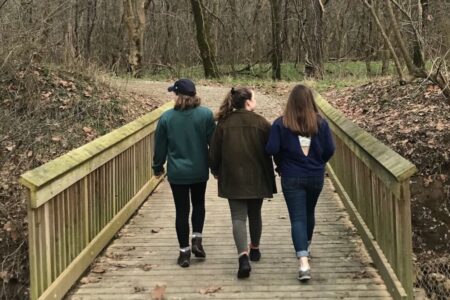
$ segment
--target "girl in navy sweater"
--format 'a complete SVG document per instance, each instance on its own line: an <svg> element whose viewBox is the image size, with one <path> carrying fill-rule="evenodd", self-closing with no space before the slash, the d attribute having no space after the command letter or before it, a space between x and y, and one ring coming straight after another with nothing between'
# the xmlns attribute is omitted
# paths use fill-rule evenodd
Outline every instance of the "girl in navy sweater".
<svg viewBox="0 0 450 300"><path fill-rule="evenodd" d="M266 146L266 152L274 157L278 172L281 176L281 185L290 216L292 239L299 262L299 274L298 279L302 281L311 279L310 268L308 261L309 248L312 238L315 222L315 207L323 187L325 167L326 163L333 155L335 148L330 130L327 121L320 116L311 90L303 85L297 85L291 92L283 116L275 120L271 128L269 140Z"/></svg>

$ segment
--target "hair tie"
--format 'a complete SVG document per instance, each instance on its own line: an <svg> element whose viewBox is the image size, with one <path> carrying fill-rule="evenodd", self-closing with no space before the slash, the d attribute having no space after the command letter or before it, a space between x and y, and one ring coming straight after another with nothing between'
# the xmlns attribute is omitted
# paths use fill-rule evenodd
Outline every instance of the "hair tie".
<svg viewBox="0 0 450 300"><path fill-rule="evenodd" d="M235 89L233 86L231 89L231 93L232 95L235 94Z"/></svg>

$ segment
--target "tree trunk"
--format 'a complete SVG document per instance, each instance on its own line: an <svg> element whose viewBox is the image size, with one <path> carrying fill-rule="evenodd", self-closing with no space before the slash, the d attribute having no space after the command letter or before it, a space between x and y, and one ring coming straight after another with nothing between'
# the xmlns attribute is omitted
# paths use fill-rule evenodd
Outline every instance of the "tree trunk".
<svg viewBox="0 0 450 300"><path fill-rule="evenodd" d="M205 18L202 5L201 0L191 0L191 2L196 28L198 46L203 63L204 70L206 78L219 78L219 73L212 46L208 34L207 24L205 22Z"/></svg>
<svg viewBox="0 0 450 300"><path fill-rule="evenodd" d="M366 6L370 11L383 37L384 41L387 45L394 61L399 78L401 84L403 84L406 82L404 76L400 62L398 58L386 32L380 21L376 12L373 6L366 1L368 0L361 0ZM389 1L391 0L386 0Z"/></svg>
<svg viewBox="0 0 450 300"><path fill-rule="evenodd" d="M321 0L315 0L310 2L307 6L306 35L306 46L305 69L305 76L318 79L322 79L324 75L323 50L323 19L324 9Z"/></svg>
<svg viewBox="0 0 450 300"><path fill-rule="evenodd" d="M86 22L87 30L86 34L85 47L86 57L90 57L91 53L91 43L93 30L96 23L97 13L97 0L88 0L87 7Z"/></svg>
<svg viewBox="0 0 450 300"><path fill-rule="evenodd" d="M272 79L277 80L281 80L281 64L282 59L281 36L281 15L280 11L281 5L280 1L276 0L270 0L271 8L272 32Z"/></svg>
<svg viewBox="0 0 450 300"><path fill-rule="evenodd" d="M420 37L416 37L414 41L413 50L413 62L416 67L421 69L425 67L424 39L425 35L425 25L427 20L428 14L428 0L417 0L417 5L418 9L417 14L418 22L416 30L418 31Z"/></svg>
<svg viewBox="0 0 450 300"><path fill-rule="evenodd" d="M386 0L387 5L387 9L390 20L390 24L404 60L408 69L410 75L417 77L422 77L426 76L426 72L422 69L420 69L415 66L406 46L402 36L400 30L397 20L392 7L391 0Z"/></svg>
<svg viewBox="0 0 450 300"><path fill-rule="evenodd" d="M372 18L369 11L368 15L367 12L363 10L363 12L361 16L364 23L367 19L368 25L367 30L363 30L363 39L362 37L363 45L362 45L365 49L365 56L366 72L367 76L371 76L372 74L371 62L372 56L372 26L373 26L372 22ZM371 5L372 5L372 1L368 0Z"/></svg>
<svg viewBox="0 0 450 300"><path fill-rule="evenodd" d="M132 75L132 76L137 78L142 77L142 62L144 47L143 43L144 43L145 15L145 5L144 0L123 0L125 19L126 27L127 25L129 46L128 61L129 71Z"/></svg>

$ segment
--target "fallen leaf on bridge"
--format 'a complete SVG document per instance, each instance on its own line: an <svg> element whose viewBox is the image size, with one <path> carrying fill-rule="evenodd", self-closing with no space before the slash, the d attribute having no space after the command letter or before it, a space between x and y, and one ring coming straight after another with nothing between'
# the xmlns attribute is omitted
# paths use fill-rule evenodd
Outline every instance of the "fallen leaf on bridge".
<svg viewBox="0 0 450 300"><path fill-rule="evenodd" d="M154 300L165 300L166 298L165 299L166 284L156 284L156 285L153 289L151 293L151 299Z"/></svg>
<svg viewBox="0 0 450 300"><path fill-rule="evenodd" d="M139 287L135 286L134 288L134 292L137 293L145 291L147 289L144 287Z"/></svg>
<svg viewBox="0 0 450 300"><path fill-rule="evenodd" d="M157 265L147 264L144 265L143 266L142 264L141 269L145 271L149 271L155 267L157 267Z"/></svg>
<svg viewBox="0 0 450 300"><path fill-rule="evenodd" d="M153 229L152 228L151 233L159 233L160 230L158 229Z"/></svg>
<svg viewBox="0 0 450 300"><path fill-rule="evenodd" d="M200 289L199 292L199 293L203 295L216 293L217 292L223 289L221 288L223 287L218 287L210 286L212 287L204 288Z"/></svg>
<svg viewBox="0 0 450 300"><path fill-rule="evenodd" d="M104 273L105 273L106 270L102 267L101 266L98 266L94 267L91 271L91 272L99 274Z"/></svg>
<svg viewBox="0 0 450 300"><path fill-rule="evenodd" d="M100 278L96 277L89 276L87 277L83 277L80 281L81 284L96 283L100 281Z"/></svg>

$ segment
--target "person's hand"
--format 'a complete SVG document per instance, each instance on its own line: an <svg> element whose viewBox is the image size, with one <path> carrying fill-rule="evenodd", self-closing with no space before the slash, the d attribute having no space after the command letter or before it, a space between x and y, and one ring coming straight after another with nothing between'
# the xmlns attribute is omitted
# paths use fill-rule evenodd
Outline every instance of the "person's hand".
<svg viewBox="0 0 450 300"><path fill-rule="evenodd" d="M155 172L154 175L157 180L162 179L160 178L164 176L164 171L159 171L161 172Z"/></svg>

